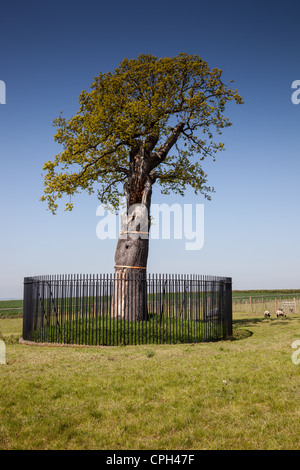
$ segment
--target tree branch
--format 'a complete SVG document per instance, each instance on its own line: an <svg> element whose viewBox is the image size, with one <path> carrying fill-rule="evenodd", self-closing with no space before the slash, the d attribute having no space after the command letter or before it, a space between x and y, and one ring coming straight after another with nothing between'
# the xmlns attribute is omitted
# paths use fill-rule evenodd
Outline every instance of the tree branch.
<svg viewBox="0 0 300 470"><path fill-rule="evenodd" d="M172 146L177 142L178 138L184 127L184 122L179 122L172 130L172 132L160 150L151 154L150 167L150 171L151 171L155 168L161 163L163 162Z"/></svg>
<svg viewBox="0 0 300 470"><path fill-rule="evenodd" d="M81 178L89 167L96 164L98 161L107 156L113 153L121 146L125 144L125 142L123 141L121 141L111 150L104 153L95 159L91 162L87 163L84 167L82 171L77 177L75 180L76 181ZM122 168L122 170L127 176L129 173L129 171L125 170L127 169ZM118 167L118 169L121 169L121 167Z"/></svg>
<svg viewBox="0 0 300 470"><path fill-rule="evenodd" d="M111 187L115 184L119 183L120 182L124 182L124 177L122 178L118 178L114 180L109 184L107 185L101 194L101 197L100 195L100 191L98 191L98 194L100 197L101 202L103 202L103 198L106 193L111 191Z"/></svg>

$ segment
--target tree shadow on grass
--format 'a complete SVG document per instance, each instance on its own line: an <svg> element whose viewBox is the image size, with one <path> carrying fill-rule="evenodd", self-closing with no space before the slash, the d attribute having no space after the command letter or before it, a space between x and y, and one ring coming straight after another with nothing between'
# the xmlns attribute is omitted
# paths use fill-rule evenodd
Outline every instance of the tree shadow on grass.
<svg viewBox="0 0 300 470"><path fill-rule="evenodd" d="M252 317L240 319L234 319L233 322L233 327L245 327L254 326L260 324L268 324L268 322L271 326L275 326L281 324L288 324L293 321L297 319L296 318L288 317L280 317L278 318L274 316L274 318L266 318Z"/></svg>
<svg viewBox="0 0 300 470"><path fill-rule="evenodd" d="M273 318L267 318L251 317L240 319L233 319L233 335L227 339L230 341L235 341L248 338L254 334L253 331L247 329L247 328L259 325L265 324L269 324L269 326L276 326L280 325L282 326L287 325L296 320L300 319L296 317L278 317L274 316Z"/></svg>
<svg viewBox="0 0 300 470"><path fill-rule="evenodd" d="M253 334L253 332L249 330L240 328L233 328L233 332L232 336L228 337L227 340L230 341L237 341L251 337Z"/></svg>

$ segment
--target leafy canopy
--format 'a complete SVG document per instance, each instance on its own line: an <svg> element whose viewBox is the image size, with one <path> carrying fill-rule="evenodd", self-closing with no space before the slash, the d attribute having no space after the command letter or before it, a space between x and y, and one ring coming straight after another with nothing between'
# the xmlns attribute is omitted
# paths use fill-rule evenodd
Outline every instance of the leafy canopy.
<svg viewBox="0 0 300 470"><path fill-rule="evenodd" d="M49 208L54 214L57 208L56 200L64 195L71 196L83 190L93 193L97 186L99 199L116 207L123 192L121 184L126 182L133 171L132 156L143 148L147 150L149 138L156 143L146 154L149 161L146 168L152 179L161 185L163 193L175 192L182 195L187 185L191 186L196 193L201 193L208 198L212 189L206 186L206 175L201 166L201 160L224 149L224 143L215 142L213 132L220 134L224 128L230 126L231 122L223 114L227 102L233 100L237 103L242 103L242 97L223 83L221 79L222 71L216 68L210 69L207 63L197 56L182 53L173 58L157 58L151 55L142 54L135 60L124 59L114 73L100 73L91 86L91 91L82 91L79 97L80 106L76 115L67 120L61 115L53 121L57 129L54 139L63 146L63 151L55 157L54 161L47 161L42 168L46 171L44 194L41 200L47 200ZM72 209L72 202L66 204L67 211Z"/></svg>

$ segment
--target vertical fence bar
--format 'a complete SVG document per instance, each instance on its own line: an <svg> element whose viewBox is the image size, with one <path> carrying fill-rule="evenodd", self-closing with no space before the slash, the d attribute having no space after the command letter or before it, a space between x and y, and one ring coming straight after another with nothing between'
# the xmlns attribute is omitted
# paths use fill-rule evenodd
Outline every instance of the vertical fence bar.
<svg viewBox="0 0 300 470"><path fill-rule="evenodd" d="M71 344L73 344L74 336L73 323L74 325L73 314L73 280L72 273L69 277L68 283L69 285L69 315L68 322L70 323L69 332L69 340Z"/></svg>
<svg viewBox="0 0 300 470"><path fill-rule="evenodd" d="M79 274L77 279L78 285L78 314L77 312L78 318L78 343L80 346L81 342L81 338L83 334L82 330L83 326L82 304L82 278L81 274Z"/></svg>
<svg viewBox="0 0 300 470"><path fill-rule="evenodd" d="M95 334L95 344L98 345L100 344L99 339L100 334L98 334L98 332L100 333L100 324L99 305L99 300L100 302L99 295L99 280L98 275L97 273L96 280L96 299L95 312L96 310L95 319L95 329L96 327Z"/></svg>
<svg viewBox="0 0 300 470"><path fill-rule="evenodd" d="M225 319L224 338L231 336L233 332L232 327L232 280L231 278L227 278L227 282L225 284Z"/></svg>
<svg viewBox="0 0 300 470"><path fill-rule="evenodd" d="M79 304L79 299L78 301L79 293L79 287L78 274L76 275L75 288L75 331L76 343L78 340L78 322Z"/></svg>
<svg viewBox="0 0 300 470"><path fill-rule="evenodd" d="M99 299L100 303L99 318L99 344L104 345L104 341L105 323L105 309L104 288L104 280L102 276L102 274L100 274L99 285L99 293L100 297Z"/></svg>
<svg viewBox="0 0 300 470"><path fill-rule="evenodd" d="M61 336L61 340L64 344L66 342L65 329L65 283L65 277L63 274L60 281L61 283L61 323L60 321L61 328L61 332L62 332ZM59 325L56 324L56 329L59 333Z"/></svg>
<svg viewBox="0 0 300 470"><path fill-rule="evenodd" d="M111 334L112 328L112 319L113 303L112 299L113 291L112 286L113 288L113 281L112 274L110 274L109 283L109 314L110 318L109 333L109 343L110 345L114 345L113 340L112 342L113 335Z"/></svg>

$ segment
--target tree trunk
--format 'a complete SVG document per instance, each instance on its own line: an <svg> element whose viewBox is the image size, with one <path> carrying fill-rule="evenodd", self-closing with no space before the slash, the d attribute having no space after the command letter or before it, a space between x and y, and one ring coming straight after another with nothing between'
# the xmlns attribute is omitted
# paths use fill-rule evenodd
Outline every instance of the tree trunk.
<svg viewBox="0 0 300 470"><path fill-rule="evenodd" d="M150 177L141 170L132 177L124 188L127 199L127 210L122 219L122 226L115 254L115 272L114 285L113 316L116 318L121 318L131 321L139 321L146 320L148 316L147 311L147 276L146 272L149 246L150 214L150 209L152 189L152 183Z"/></svg>
<svg viewBox="0 0 300 470"><path fill-rule="evenodd" d="M133 269L119 268L115 267L114 288L113 313L114 318L121 318L130 321L138 321L147 320L148 316L147 311L147 289L146 270L138 269Z"/></svg>

